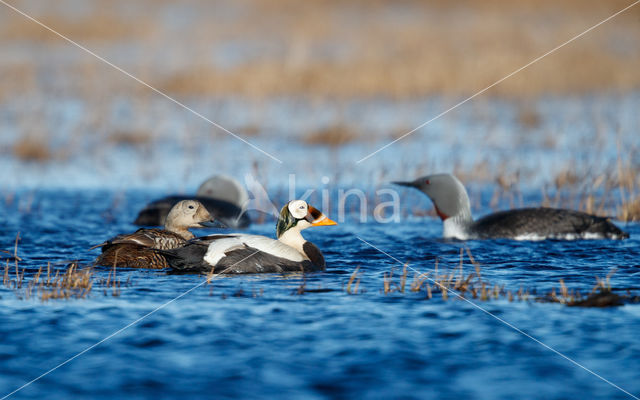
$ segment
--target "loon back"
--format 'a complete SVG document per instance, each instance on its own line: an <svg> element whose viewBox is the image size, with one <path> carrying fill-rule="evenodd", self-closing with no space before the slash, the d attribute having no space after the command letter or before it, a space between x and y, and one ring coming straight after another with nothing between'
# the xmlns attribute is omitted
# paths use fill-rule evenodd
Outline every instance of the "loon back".
<svg viewBox="0 0 640 400"><path fill-rule="evenodd" d="M579 239L592 238L621 239L628 238L629 234L621 230L611 222L608 218L595 216L581 212L563 209L543 208L526 208L499 212L484 217L474 222L470 227L469 232L472 237L484 239L491 238L540 239L552 238L561 239Z"/></svg>

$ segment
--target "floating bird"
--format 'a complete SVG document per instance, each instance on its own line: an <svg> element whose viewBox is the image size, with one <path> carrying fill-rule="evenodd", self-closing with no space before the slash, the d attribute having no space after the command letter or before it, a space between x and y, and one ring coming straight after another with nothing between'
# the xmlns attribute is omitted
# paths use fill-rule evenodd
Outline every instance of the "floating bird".
<svg viewBox="0 0 640 400"><path fill-rule="evenodd" d="M268 273L292 271L316 271L325 269L325 260L320 250L312 243L305 240L301 234L302 230L313 226L336 225L336 222L332 221L319 211L302 200L293 200L282 208L276 227L277 240L265 236L241 234L230 234L212 235L194 239L184 246L176 249L157 252L164 256L171 267L177 271L208 273L210 272L231 274L254 273Z"/></svg>
<svg viewBox="0 0 640 400"><path fill-rule="evenodd" d="M548 208L525 208L498 212L474 221L471 215L470 202L463 184L452 174L435 174L422 177L410 182L392 182L398 185L416 188L428 196L434 204L436 212L443 222L443 237L463 240L476 239L507 238L521 240L566 239L621 239L628 238L629 234L621 230L607 218L571 210Z"/></svg>
<svg viewBox="0 0 640 400"><path fill-rule="evenodd" d="M195 236L187 228L199 228L216 225L208 210L200 202L193 200L182 200L172 207L166 219L164 229L155 229L141 228L133 233L119 235L91 248L102 247L102 254L96 259L95 264L109 266L115 265L119 267L136 268L167 268L168 264L162 255L155 252L150 249L162 249L167 250L182 246Z"/></svg>
<svg viewBox="0 0 640 400"><path fill-rule="evenodd" d="M251 221L244 211L244 207L248 200L248 194L242 185L231 177L216 175L207 180L199 187L195 196L172 195L154 201L145 206L139 213L133 224L148 226L162 226L172 206L181 200L194 199L202 203L214 218L219 222L230 228L245 228L249 226Z"/></svg>

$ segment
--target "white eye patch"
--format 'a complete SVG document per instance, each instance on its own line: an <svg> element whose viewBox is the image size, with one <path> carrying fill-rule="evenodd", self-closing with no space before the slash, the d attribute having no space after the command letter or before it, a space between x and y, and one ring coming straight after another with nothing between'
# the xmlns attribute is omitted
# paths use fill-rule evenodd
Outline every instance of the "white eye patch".
<svg viewBox="0 0 640 400"><path fill-rule="evenodd" d="M308 210L308 206L306 202L302 200L294 200L289 203L288 208L290 213L293 217L297 219L301 219L305 217L307 214Z"/></svg>

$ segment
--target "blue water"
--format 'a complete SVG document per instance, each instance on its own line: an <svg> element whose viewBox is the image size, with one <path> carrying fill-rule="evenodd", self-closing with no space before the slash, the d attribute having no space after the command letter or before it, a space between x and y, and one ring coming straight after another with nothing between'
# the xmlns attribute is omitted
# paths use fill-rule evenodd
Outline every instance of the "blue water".
<svg viewBox="0 0 640 400"><path fill-rule="evenodd" d="M476 399L629 398L625 393L512 328L520 330L636 396L640 395L640 340L640 304L601 309L568 307L550 303L443 299L437 292L428 300L424 291L383 294L383 274L394 268L395 282L404 262L421 272L432 271L437 257L440 271L458 267L460 248L467 246L482 267L483 279L515 291L522 287L542 293L558 287L562 278L569 288L589 292L597 277L604 277L615 268L611 281L613 287L637 287L640 276L640 225L619 224L632 235L627 241L522 242L506 241L441 241L440 221L429 217L403 218L401 223L358 223L351 213L341 225L307 230L304 235L323 249L328 265L326 273L216 277L209 285L198 275L171 275L161 270L118 270L118 278L128 282L116 298L96 283L88 298L42 302L36 298L20 299L12 289L0 286L0 396L4 396L118 331L120 332L12 395L11 399L126 398L372 398L472 398ZM73 260L89 264L98 253L87 248L114 234L136 229L130 223L143 203L157 196L157 192L62 191L50 190L5 193L0 204L0 250L12 251L16 234L20 232L18 251L27 279L49 260L57 270ZM359 294L348 294L346 288L350 274L360 266ZM272 235L274 224L270 221L252 226L249 232ZM360 237L396 258L399 263L363 242ZM97 269L95 279L108 277L109 269ZM302 283L308 289L325 289L296 294ZM465 259L464 272L473 272L473 266Z"/></svg>

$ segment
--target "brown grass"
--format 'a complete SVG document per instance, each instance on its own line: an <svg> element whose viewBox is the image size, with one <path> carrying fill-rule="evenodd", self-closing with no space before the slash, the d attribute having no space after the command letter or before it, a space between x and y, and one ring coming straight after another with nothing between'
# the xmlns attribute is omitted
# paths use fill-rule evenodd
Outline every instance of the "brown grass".
<svg viewBox="0 0 640 400"><path fill-rule="evenodd" d="M351 275L349 280L347 284L346 291L349 294L358 294L358 291L360 282L360 278L359 273L360 267L358 266ZM354 281L355 281L355 285L354 285L353 286Z"/></svg>
<svg viewBox="0 0 640 400"><path fill-rule="evenodd" d="M44 140L29 136L17 140L13 147L13 155L18 158L25 161L39 162L43 162L51 160L53 156L48 144Z"/></svg>
<svg viewBox="0 0 640 400"><path fill-rule="evenodd" d="M43 302L53 299L86 298L91 291L93 284L93 268L77 269L77 264L71 264L61 276L56 272L55 276L42 282L38 287L38 291L40 298ZM30 281L30 285L38 285L38 279L42 269L40 269L34 278ZM46 277L51 277L48 273Z"/></svg>
<svg viewBox="0 0 640 400"><path fill-rule="evenodd" d="M174 85L170 90L186 89L186 93L197 91L216 92L234 90L279 94L288 93L323 94L329 96L370 96L411 97L434 93L467 94L486 86L596 22L605 17L624 3L609 3L610 8L574 2L579 8L557 7L551 2L538 2L537 8L525 3L497 2L491 5L471 0L458 10L436 3L405 2L403 6L414 12L416 17L397 23L387 16L394 10L392 2L382 2L361 12L348 29L338 24L338 16L349 8L338 2L311 2L295 7L297 11L283 27L273 27L284 37L296 37L289 43L288 58L280 59L267 55L253 62L228 71L220 71L213 66L201 67L196 74L186 70L179 85ZM568 92L637 86L640 80L633 71L633 61L611 53L607 45L607 37L628 30L636 31L632 16L627 16L592 37L576 43L493 90L502 94L537 94L549 91ZM326 43L343 45L351 50L345 59L316 59L311 49ZM267 7L257 7L256 11L268 20L283 8L292 6L290 2L276 2ZM329 26L323 29L315 25L313 20L321 20ZM259 29L248 29L249 37L262 33ZM562 19L552 20L548 15L563 15ZM544 22L546 29L538 28ZM189 76L195 82L189 85Z"/></svg>
<svg viewBox="0 0 640 400"><path fill-rule="evenodd" d="M3 285L14 290L18 298L29 299L35 296L44 302L54 299L86 298L91 291L93 283L93 272L92 268L77 269L77 264L73 263L61 274L58 270L53 275L51 269L51 264L47 262L46 272L42 266L30 279L25 279L26 267L20 271L17 260L12 268L7 261L4 269L3 280Z"/></svg>
<svg viewBox="0 0 640 400"><path fill-rule="evenodd" d="M640 221L640 196L634 200L627 202L621 203L620 211L618 215L618 219L625 221Z"/></svg>
<svg viewBox="0 0 640 400"><path fill-rule="evenodd" d="M463 95L476 92L628 5L628 1L571 0L559 3L551 0L509 2L505 0L449 2L391 1L360 2L279 0L265 2L245 0L233 9L235 18L221 18L227 5L194 0L181 3L180 7L196 12L179 32L180 37L159 17L168 5L176 8L176 3L141 0L136 8L129 8L127 13L115 11L122 8L125 0L93 1L86 16L69 18L64 11L68 6L41 8L33 14L51 27L91 48L97 44L135 42L146 44L146 54L132 67L143 74L153 85L174 95L243 95L255 98L284 95L303 95L315 97L374 97L410 98L432 94ZM635 7L492 89L490 93L510 96L549 93L579 93L602 90L627 90L640 87L640 76L636 71L640 58L640 26L637 21L640 11ZM0 27L0 42L16 41L65 43L59 37L17 14L11 14ZM62 68L63 73L83 73L85 68L79 58ZM230 48L227 52L235 54L233 64L226 65L223 50L237 44L239 49ZM158 64L158 60L187 59L186 63L171 63L171 69ZM536 115L524 114L521 121L528 126L535 126ZM15 5L29 10L28 4L16 0ZM100 79L114 79L110 74Z"/></svg>
<svg viewBox="0 0 640 400"><path fill-rule="evenodd" d="M439 292L443 300L454 298L464 299L469 298L476 300L485 301L505 299L509 301L533 301L547 303L558 303L573 307L608 307L640 302L640 296L632 294L630 290L612 288L610 281L611 276L616 270L612 271L603 279L596 277L596 284L590 293L585 296L578 291L568 289L563 280L559 281L561 287L541 296L534 295L532 291L521 287L516 291L506 290L504 285L491 284L482 278L481 267L475 260L470 251L466 249L467 255L476 272L465 274L463 268L464 263L463 250L461 248L459 265L454 270L439 272L437 260L433 271L421 274L415 273L410 288L410 292L416 293L424 291L426 299L432 299L435 292ZM408 265L405 264L398 280L394 280L394 271L392 267L389 273L383 273L383 287L382 292L386 295L394 293L405 293ZM614 292L625 291L622 295Z"/></svg>
<svg viewBox="0 0 640 400"><path fill-rule="evenodd" d="M108 142L120 145L139 146L147 144L152 141L152 137L150 133L146 131L134 131L136 130L128 131L124 131L116 131L112 133L108 136Z"/></svg>
<svg viewBox="0 0 640 400"><path fill-rule="evenodd" d="M625 162L622 157L622 150L619 145L619 156L617 162L617 187L621 199L621 203L617 215L618 219L625 221L640 221L640 166L634 164L629 160ZM634 149L627 149L633 155Z"/></svg>
<svg viewBox="0 0 640 400"><path fill-rule="evenodd" d="M619 306L628 303L635 303L639 302L639 297L632 294L630 290L612 288L610 281L611 276L615 273L615 268L603 279L596 276L596 284L588 295L583 295L578 291L568 289L562 279L560 281L560 287L558 291L554 288L551 292L544 296L536 298L536 301L545 302L560 303L572 307L608 307ZM627 292L621 295L616 293L622 291Z"/></svg>
<svg viewBox="0 0 640 400"><path fill-rule="evenodd" d="M341 125L336 125L315 131L304 137L303 141L305 144L314 145L323 145L332 147L336 147L357 140L359 135L351 128L345 125L339 124Z"/></svg>
<svg viewBox="0 0 640 400"><path fill-rule="evenodd" d="M104 296L110 295L116 297L120 295L122 286L131 286L130 277L124 283L116 278L115 268L111 271L106 279L98 279L95 275L95 270L91 267L80 268L75 262L68 265L62 272L58 269L52 270L51 263L47 263L46 268L42 267L32 276L26 278L26 268L20 269L17 261L11 266L7 260L4 270L3 279L3 285L8 288L13 289L17 297L25 300L35 297L44 302L57 299L83 299L89 296L95 284L103 288Z"/></svg>
<svg viewBox="0 0 640 400"><path fill-rule="evenodd" d="M87 18L68 17L57 13L35 17L44 24L64 35L80 42L89 41L104 41L129 40L133 37L138 39L151 37L156 25L154 21L147 19L128 18L123 15L117 15L110 11L111 7L106 2L102 2L94 8L95 14L87 16ZM57 42L62 43L63 39L30 20L17 15L13 18L9 18L0 29L4 40L26 40L38 42ZM18 2L12 2L18 8L24 7Z"/></svg>
<svg viewBox="0 0 640 400"><path fill-rule="evenodd" d="M91 267L79 268L78 262L72 262L63 270L57 269L53 270L50 261L45 267L41 266L35 274L27 276L27 267L20 269L19 262L23 260L18 256L18 244L21 234L17 233L12 258L6 260L2 281L3 286L13 290L17 298L26 300L35 297L44 302L56 299L81 299L86 298L90 295L96 281L95 270ZM116 270L114 266L106 279L98 279L97 283L104 288L104 294L107 295L107 291L111 290L111 296L119 296L121 285L130 286L130 276L124 284L116 277Z"/></svg>

